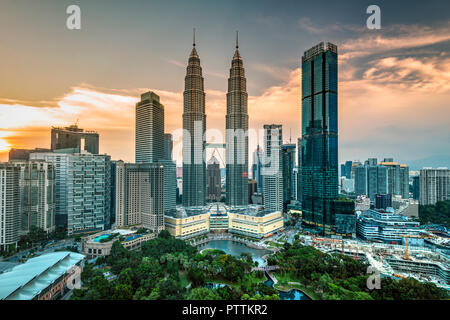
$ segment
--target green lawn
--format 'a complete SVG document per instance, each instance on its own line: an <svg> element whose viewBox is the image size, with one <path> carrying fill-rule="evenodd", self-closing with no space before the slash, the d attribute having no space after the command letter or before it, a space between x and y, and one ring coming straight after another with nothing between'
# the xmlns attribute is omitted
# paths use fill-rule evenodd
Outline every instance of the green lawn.
<svg viewBox="0 0 450 320"><path fill-rule="evenodd" d="M272 246L272 247L276 247L279 248L283 247L283 244L278 243L273 241L267 241L266 243Z"/></svg>
<svg viewBox="0 0 450 320"><path fill-rule="evenodd" d="M228 285L233 288L239 288L241 284L241 283L234 282L224 279L220 277L210 278L212 277L207 277L205 280L206 283L222 283ZM255 271L248 275L251 275L250 279L250 283L255 284L262 282L266 280L266 277L263 275L262 277L258 277Z"/></svg>
<svg viewBox="0 0 450 320"><path fill-rule="evenodd" d="M184 288L189 285L190 282L188 278L187 277L187 273L185 271L181 271L180 273L179 271L180 283L180 287Z"/></svg>

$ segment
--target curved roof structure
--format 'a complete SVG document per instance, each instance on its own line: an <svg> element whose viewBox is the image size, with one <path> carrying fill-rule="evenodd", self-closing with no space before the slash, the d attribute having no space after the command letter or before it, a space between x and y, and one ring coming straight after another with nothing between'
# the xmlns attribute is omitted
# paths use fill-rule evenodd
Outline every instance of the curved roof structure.
<svg viewBox="0 0 450 320"><path fill-rule="evenodd" d="M24 263L16 266L10 271L0 275L0 300L32 300L44 290L56 281L72 267L84 259L84 255L76 253L63 251L65 252L56 252L39 256L31 259Z"/></svg>

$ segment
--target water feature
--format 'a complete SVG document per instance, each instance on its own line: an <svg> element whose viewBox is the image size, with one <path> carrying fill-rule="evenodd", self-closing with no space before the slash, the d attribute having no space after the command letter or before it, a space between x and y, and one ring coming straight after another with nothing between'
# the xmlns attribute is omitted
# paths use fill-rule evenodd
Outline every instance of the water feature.
<svg viewBox="0 0 450 320"><path fill-rule="evenodd" d="M216 289L221 288L227 286L226 284L220 283L206 283L205 286L206 288L211 289Z"/></svg>
<svg viewBox="0 0 450 320"><path fill-rule="evenodd" d="M258 266L262 266L265 264L265 260L261 257L271 252L265 249L259 249L251 248L241 243L230 240L212 240L198 247L199 250L208 249L218 249L223 251L227 254L232 255L238 257L243 253L251 253L253 260L258 262Z"/></svg>
<svg viewBox="0 0 450 320"><path fill-rule="evenodd" d="M111 235L109 234L105 234L101 235L93 239L94 242L99 242L103 239L105 239L109 237Z"/></svg>
<svg viewBox="0 0 450 320"><path fill-rule="evenodd" d="M294 289L292 289L286 292L278 290L278 296L279 296L281 300L312 300L302 292L300 290Z"/></svg>
<svg viewBox="0 0 450 320"><path fill-rule="evenodd" d="M297 289L292 289L288 291L285 291L277 290L278 296L279 296L281 300L311 300L310 298L301 291ZM262 282L266 285L270 287L273 287L274 283L272 279L266 274L267 281Z"/></svg>
<svg viewBox="0 0 450 320"><path fill-rule="evenodd" d="M251 253L253 260L258 261L259 266L264 266L266 262L262 257L270 252L269 250L261 249L257 249L248 247L244 244L240 243L230 240L211 240L209 242L199 246L198 247L199 250L210 249L216 249L224 251L226 253L237 257L241 255L241 253ZM279 296L281 300L312 300L301 291L297 289L292 289L286 292L279 290L277 290ZM204 286L211 289L214 289L226 286L225 284L219 283L208 283ZM274 283L266 273L267 280L263 282L266 286L273 287Z"/></svg>

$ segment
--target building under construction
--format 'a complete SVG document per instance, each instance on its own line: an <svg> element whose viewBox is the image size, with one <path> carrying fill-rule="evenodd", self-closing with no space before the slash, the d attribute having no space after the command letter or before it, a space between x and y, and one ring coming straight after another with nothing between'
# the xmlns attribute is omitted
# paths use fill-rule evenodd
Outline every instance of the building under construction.
<svg viewBox="0 0 450 320"><path fill-rule="evenodd" d="M422 235L404 235L404 244L374 243L363 242L356 240L334 239L303 236L303 242L307 245L311 245L320 250L327 253L340 253L352 257L357 260L366 261L383 275L398 278L406 278L411 277L423 282L431 282L440 287L450 290L450 238L437 237L430 234L424 234ZM410 238L419 238L425 241L423 245L410 245ZM419 242L411 242L416 244Z"/></svg>
<svg viewBox="0 0 450 320"><path fill-rule="evenodd" d="M52 127L51 132L51 150L69 149L76 149L80 152L84 150L92 154L99 154L99 134L94 131L84 131L83 129L79 128L77 124L66 127Z"/></svg>

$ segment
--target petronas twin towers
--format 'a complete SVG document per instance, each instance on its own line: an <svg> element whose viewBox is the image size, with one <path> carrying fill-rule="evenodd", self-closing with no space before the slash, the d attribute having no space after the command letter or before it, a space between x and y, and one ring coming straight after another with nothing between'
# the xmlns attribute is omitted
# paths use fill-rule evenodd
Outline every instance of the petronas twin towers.
<svg viewBox="0 0 450 320"><path fill-rule="evenodd" d="M184 131L183 138L183 205L188 207L205 205L206 191L206 165L204 156L206 145L205 138L206 122L204 80L198 54L196 50L195 33L192 51L189 58L185 80L183 126ZM242 59L239 52L238 39L236 36L236 48L231 67L228 81L226 127L226 203L231 206L242 206L248 204L248 110L247 106L248 100L248 95L246 91L246 83L245 72Z"/></svg>

